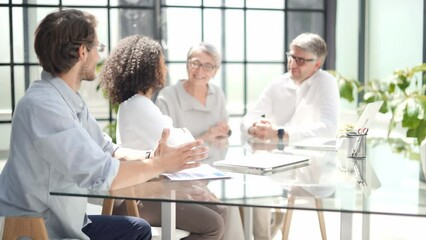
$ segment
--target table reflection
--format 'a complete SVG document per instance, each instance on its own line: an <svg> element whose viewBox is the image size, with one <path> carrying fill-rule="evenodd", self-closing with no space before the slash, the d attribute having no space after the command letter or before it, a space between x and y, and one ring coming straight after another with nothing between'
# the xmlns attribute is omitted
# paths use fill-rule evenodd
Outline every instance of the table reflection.
<svg viewBox="0 0 426 240"><path fill-rule="evenodd" d="M177 182L168 180L161 176L149 182L110 192L89 192L75 189L58 189L51 193L57 195L120 198L137 199L151 201L162 201L208 203L242 206L281 208L288 208L288 200L290 196L317 198L322 200L321 210L375 213L402 215L426 216L426 184L418 179L421 168L420 162L407 159L403 155L394 153L389 145L383 144L367 144L367 157L363 159L355 159L348 158L345 150L336 152L328 151L317 151L287 148L279 151L274 143L265 143L247 144L235 146L229 144L228 139L219 139L205 143L210 147L210 156L201 162L211 164L218 160L237 158L241 158L259 151L307 155L311 157L309 165L272 174L268 176L229 172L231 179ZM318 207L297 205L297 200L294 208L309 209L318 209ZM358 171L353 168L357 163Z"/></svg>

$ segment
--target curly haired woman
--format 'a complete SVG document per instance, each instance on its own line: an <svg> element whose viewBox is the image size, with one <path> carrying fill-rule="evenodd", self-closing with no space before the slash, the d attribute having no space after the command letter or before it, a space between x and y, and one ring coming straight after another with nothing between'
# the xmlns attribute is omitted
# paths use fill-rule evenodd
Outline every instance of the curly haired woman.
<svg viewBox="0 0 426 240"><path fill-rule="evenodd" d="M124 147L132 147L136 149L154 149L164 128L174 127L171 118L162 114L158 107L151 100L153 93L164 86L167 72L161 47L159 43L146 36L135 35L122 39L111 53L106 61L100 74L100 78L103 88L105 88L112 103L119 103L117 135L117 143ZM222 206L193 204L177 203L176 208L176 227L191 233L186 239L222 239L224 234L226 214L226 208ZM161 226L161 202L143 201L138 205L140 216L147 220L152 226ZM114 208L114 214L126 214L126 208L123 202Z"/></svg>

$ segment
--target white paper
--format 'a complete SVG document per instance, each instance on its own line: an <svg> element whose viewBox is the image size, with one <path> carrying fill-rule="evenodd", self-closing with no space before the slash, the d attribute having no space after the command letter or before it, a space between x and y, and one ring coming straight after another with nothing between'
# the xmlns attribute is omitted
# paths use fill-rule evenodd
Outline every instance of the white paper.
<svg viewBox="0 0 426 240"><path fill-rule="evenodd" d="M168 140L167 143L170 146L177 146L186 143L190 142L195 141L195 139L191 133L187 128L170 128L170 135Z"/></svg>
<svg viewBox="0 0 426 240"><path fill-rule="evenodd" d="M193 168L187 169L174 173L164 173L162 174L171 180L176 181L196 180L211 179L217 179L230 178L230 176L223 172L215 168L214 168L207 164L201 164L200 166Z"/></svg>

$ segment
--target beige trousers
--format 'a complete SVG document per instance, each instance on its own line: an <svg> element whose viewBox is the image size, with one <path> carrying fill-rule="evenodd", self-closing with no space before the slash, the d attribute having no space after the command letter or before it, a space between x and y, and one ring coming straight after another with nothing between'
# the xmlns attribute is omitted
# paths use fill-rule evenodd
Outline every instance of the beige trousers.
<svg viewBox="0 0 426 240"><path fill-rule="evenodd" d="M202 204L176 203L176 228L190 232L190 235L183 239L188 240L198 239L201 240L217 240L224 239L225 225L225 221L228 217L227 208L219 205ZM142 201L138 205L140 216L153 226L161 227L161 202ZM118 202L113 211L113 214L122 215L127 215L126 206L124 202Z"/></svg>

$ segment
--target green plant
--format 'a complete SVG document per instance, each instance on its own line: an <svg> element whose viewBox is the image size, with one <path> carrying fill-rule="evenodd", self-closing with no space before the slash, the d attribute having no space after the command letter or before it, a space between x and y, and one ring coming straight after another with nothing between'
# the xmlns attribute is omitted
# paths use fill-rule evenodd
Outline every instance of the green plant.
<svg viewBox="0 0 426 240"><path fill-rule="evenodd" d="M366 102L373 102L379 100L383 100L384 102L379 112L385 113L390 112L391 114L391 119L388 128L388 137L393 129L400 123L402 127L407 129L406 136L416 138L419 145L426 137L426 98L425 94L426 88L426 77L421 80L417 77L426 71L426 63L425 63L403 70L396 70L387 82L377 80L369 81L365 87L364 100Z"/></svg>
<svg viewBox="0 0 426 240"><path fill-rule="evenodd" d="M117 143L116 142L116 131L117 123L116 119L113 118L104 128L104 131L112 138L113 142ZM119 104L110 104L110 108L112 112L115 116L117 115ZM96 91L100 91L101 90L103 95L106 99L109 99L107 94L105 90L103 89L101 89L101 84L99 82L96 88ZM96 67L96 72L98 73L100 72L104 62L104 60L103 60L99 62Z"/></svg>
<svg viewBox="0 0 426 240"><path fill-rule="evenodd" d="M348 101L352 103L355 99L354 95L362 91L362 87L360 83L357 79L348 78L343 76L337 72L333 70L329 70L328 72L333 75L336 79L338 83L339 89L340 97L347 100Z"/></svg>

